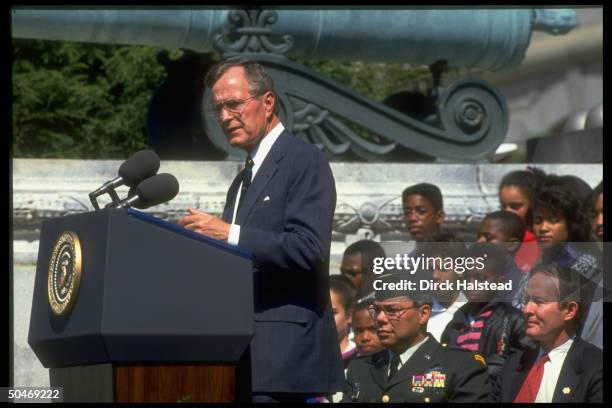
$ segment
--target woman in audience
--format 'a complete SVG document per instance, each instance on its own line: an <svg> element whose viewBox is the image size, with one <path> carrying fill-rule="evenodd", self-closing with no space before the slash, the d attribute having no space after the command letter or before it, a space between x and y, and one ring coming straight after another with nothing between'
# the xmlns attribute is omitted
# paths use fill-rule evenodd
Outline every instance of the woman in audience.
<svg viewBox="0 0 612 408"><path fill-rule="evenodd" d="M502 210L514 213L520 217L525 227L525 231L522 243L515 255L515 261L518 267L526 273L540 256L540 251L538 246L535 241L535 236L531 229L533 217L532 210L533 201L537 195L539 186L545 175L543 171L534 167L528 167L527 170L521 170L510 172L503 177L500 183L498 193L500 202L500 206Z"/></svg>

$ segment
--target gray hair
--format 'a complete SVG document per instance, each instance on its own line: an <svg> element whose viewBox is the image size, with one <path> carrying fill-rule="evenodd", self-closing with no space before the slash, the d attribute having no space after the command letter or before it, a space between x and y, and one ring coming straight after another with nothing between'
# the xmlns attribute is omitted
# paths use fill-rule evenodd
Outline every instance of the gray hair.
<svg viewBox="0 0 612 408"><path fill-rule="evenodd" d="M220 62L211 68L206 75L204 81L206 86L210 88L215 84L226 71L233 67L243 67L247 78L249 93L253 96L258 96L271 91L275 98L275 103L273 109L275 115L278 115L279 109L278 97L274 87L273 81L269 74L265 71L263 66L255 61L242 59L234 59Z"/></svg>

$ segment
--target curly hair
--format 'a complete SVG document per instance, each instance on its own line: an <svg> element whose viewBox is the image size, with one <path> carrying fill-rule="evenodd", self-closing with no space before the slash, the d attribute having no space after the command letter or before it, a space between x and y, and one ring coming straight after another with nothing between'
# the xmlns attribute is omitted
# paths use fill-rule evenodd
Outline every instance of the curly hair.
<svg viewBox="0 0 612 408"><path fill-rule="evenodd" d="M560 176L548 175L542 183L538 194L532 206L533 213L561 215L565 218L568 232L568 242L587 242L591 241L590 231L591 227L590 221L583 202L567 188L563 180Z"/></svg>
<svg viewBox="0 0 612 408"><path fill-rule="evenodd" d="M537 197L540 185L546 176L545 172L539 168L530 166L525 170L519 170L508 173L503 177L499 185L498 191L498 195L501 195L501 190L505 187L509 187L511 186L519 188L529 199L530 205L526 215L526 225L531 227L533 220L533 204Z"/></svg>

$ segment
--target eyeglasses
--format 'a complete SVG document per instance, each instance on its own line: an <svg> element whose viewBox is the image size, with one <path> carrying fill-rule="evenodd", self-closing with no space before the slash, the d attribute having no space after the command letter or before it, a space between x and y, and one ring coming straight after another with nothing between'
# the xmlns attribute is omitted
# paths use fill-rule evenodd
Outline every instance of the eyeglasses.
<svg viewBox="0 0 612 408"><path fill-rule="evenodd" d="M419 306L415 305L407 307L402 307L396 306L401 303L391 303L393 304L377 305L372 305L367 308L373 320L375 320L379 313L383 312L389 320L398 320L404 312L408 310L413 308L417 309Z"/></svg>
<svg viewBox="0 0 612 408"><path fill-rule="evenodd" d="M207 109L210 114L219 118L223 109L224 109L232 115L240 117L252 99L259 97L260 95L258 94L245 99L231 99L214 104L208 105Z"/></svg>

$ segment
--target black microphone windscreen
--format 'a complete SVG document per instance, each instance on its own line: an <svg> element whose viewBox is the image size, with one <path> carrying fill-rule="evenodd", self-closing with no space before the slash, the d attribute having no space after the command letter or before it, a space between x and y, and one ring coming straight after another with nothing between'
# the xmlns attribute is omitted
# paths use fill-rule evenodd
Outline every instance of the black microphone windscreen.
<svg viewBox="0 0 612 408"><path fill-rule="evenodd" d="M151 150L142 150L135 153L120 166L118 173L128 187L133 187L143 180L155 175L159 169L160 165L160 160L156 153Z"/></svg>
<svg viewBox="0 0 612 408"><path fill-rule="evenodd" d="M179 192L179 184L177 180L173 175L166 173L162 173L153 176L141 182L135 189L135 193L139 196L139 200L135 205L136 208L145 209L168 201L174 198Z"/></svg>

